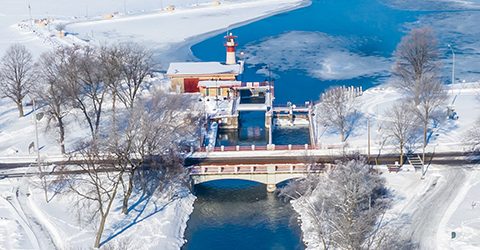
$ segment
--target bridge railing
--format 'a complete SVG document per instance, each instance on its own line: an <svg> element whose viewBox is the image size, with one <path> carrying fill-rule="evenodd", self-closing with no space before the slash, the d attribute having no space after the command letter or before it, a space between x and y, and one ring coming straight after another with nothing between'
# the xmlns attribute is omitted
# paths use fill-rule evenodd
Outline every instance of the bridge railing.
<svg viewBox="0 0 480 250"><path fill-rule="evenodd" d="M193 175L235 174L246 174L250 173L261 174L270 173L270 171L274 171L271 173L310 173L317 172L315 173L323 172L327 169L334 167L332 164L328 164L308 165L301 163L295 164L275 164L273 169L268 167L267 165L202 165L198 165L189 167L189 173Z"/></svg>
<svg viewBox="0 0 480 250"><path fill-rule="evenodd" d="M315 145L308 144L300 145L250 145L246 146L244 145L212 147L190 147L190 153L199 152L223 152L244 151L242 152L249 151L276 151L299 150L335 150L342 149L343 145L341 144L326 144L318 143Z"/></svg>
<svg viewBox="0 0 480 250"><path fill-rule="evenodd" d="M322 149L322 145L317 146L315 145L303 144L305 145L251 145L247 146L243 145L231 146L209 147L199 147L190 149L191 152L221 152L244 151L265 151L288 150L309 150Z"/></svg>
<svg viewBox="0 0 480 250"><path fill-rule="evenodd" d="M296 106L294 107L298 108L306 108L310 107L304 104L274 104L273 107L284 108Z"/></svg>

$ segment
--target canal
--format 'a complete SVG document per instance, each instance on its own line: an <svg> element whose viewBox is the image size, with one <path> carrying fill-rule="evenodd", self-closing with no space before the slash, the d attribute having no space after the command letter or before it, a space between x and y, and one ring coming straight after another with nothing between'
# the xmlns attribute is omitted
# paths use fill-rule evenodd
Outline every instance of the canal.
<svg viewBox="0 0 480 250"><path fill-rule="evenodd" d="M248 181L236 180L220 180L201 184L195 186L195 194L197 198L185 234L187 242L182 249L195 250L235 250L262 249L283 250L306 249L301 240L301 230L297 222L297 216L289 203L280 198L275 194L266 192L266 185Z"/></svg>
<svg viewBox="0 0 480 250"><path fill-rule="evenodd" d="M216 146L234 146L238 145L242 146L259 145L268 145L268 131L265 127L265 113L256 111L254 112L241 112L239 119L239 129L219 130L217 136ZM299 145L310 144L309 131L308 125L300 125L290 126L275 126L272 136L272 143L276 145Z"/></svg>

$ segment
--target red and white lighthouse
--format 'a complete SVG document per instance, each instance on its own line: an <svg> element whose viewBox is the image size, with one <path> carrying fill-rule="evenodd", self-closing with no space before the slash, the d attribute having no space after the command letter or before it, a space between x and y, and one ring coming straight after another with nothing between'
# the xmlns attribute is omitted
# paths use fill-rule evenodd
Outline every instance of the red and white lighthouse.
<svg viewBox="0 0 480 250"><path fill-rule="evenodd" d="M231 65L236 64L236 60L235 47L239 44L235 43L235 38L237 38L237 36L233 36L231 32L230 34L224 37L225 38L228 40L223 44L227 47L226 63L227 65Z"/></svg>

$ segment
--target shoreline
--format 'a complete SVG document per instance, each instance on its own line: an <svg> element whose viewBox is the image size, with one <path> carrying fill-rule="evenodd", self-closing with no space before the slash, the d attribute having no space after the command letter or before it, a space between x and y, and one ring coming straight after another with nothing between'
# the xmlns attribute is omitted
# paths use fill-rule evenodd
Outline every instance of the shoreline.
<svg viewBox="0 0 480 250"><path fill-rule="evenodd" d="M171 46L169 49L174 51L170 52L165 51L158 53L160 54L160 58L165 57L169 57L171 54L180 52L179 54L185 59L184 61L192 60L195 61L201 61L192 54L191 47L208 39L218 35L222 33L225 29L229 30L233 29L253 23L257 21L265 19L274 16L278 14L289 12L298 9L310 6L312 4L312 0L299 0L297 5L292 7L286 7L265 15L259 16L252 19L247 20L240 22L232 24L222 29L219 29L190 37L187 39L191 39L195 41L189 42L182 42Z"/></svg>

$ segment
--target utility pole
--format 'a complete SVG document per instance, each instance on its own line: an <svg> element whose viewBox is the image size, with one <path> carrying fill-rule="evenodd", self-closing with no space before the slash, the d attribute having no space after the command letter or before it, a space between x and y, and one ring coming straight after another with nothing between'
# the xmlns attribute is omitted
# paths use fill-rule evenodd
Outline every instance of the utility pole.
<svg viewBox="0 0 480 250"><path fill-rule="evenodd" d="M34 98L33 101L34 115L35 129L36 141L37 161L38 167L40 174L41 176L42 174L40 160L39 146L38 131L37 120L36 103Z"/></svg>
<svg viewBox="0 0 480 250"><path fill-rule="evenodd" d="M452 85L455 81L454 75L455 65L455 54L453 49L449 43L448 46L451 49L453 56L452 72Z"/></svg>
<svg viewBox="0 0 480 250"><path fill-rule="evenodd" d="M368 136L368 163L370 166L370 118L368 115L367 120Z"/></svg>

